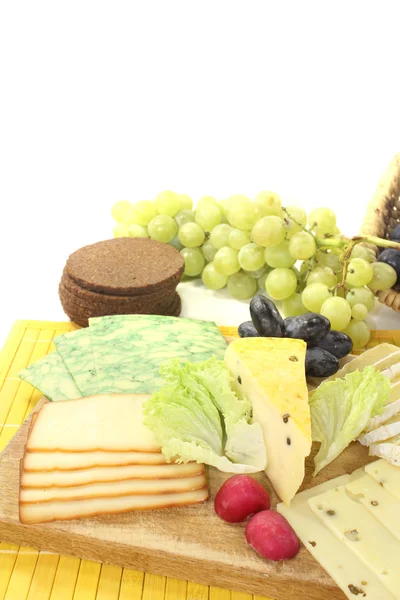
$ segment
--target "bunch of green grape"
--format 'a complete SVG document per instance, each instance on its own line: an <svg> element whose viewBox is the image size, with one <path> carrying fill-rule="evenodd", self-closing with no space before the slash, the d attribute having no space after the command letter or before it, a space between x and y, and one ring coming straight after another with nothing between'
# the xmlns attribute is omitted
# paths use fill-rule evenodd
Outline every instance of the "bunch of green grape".
<svg viewBox="0 0 400 600"><path fill-rule="evenodd" d="M238 194L220 202L210 196L201 197L194 210L192 199L186 195L164 190L154 201L143 200L133 204L127 201L119 201L111 208L115 222L114 237L147 237L173 245L181 252L185 263L184 275L190 278L201 277L205 286L213 291L227 288L232 297L243 301L261 292L276 303L286 318L308 312L320 313L330 320L332 329L345 332L352 338L354 348L364 347L369 339L370 333L365 319L375 304L374 291L392 288L397 278L396 271L388 264L376 262L374 254L364 245L355 245L346 264L345 278L343 272L345 262L343 248L325 245L320 241L340 239L340 232L336 224L336 215L328 208L317 208L308 215L298 206L283 207L278 195L269 191L260 192L253 200Z"/></svg>

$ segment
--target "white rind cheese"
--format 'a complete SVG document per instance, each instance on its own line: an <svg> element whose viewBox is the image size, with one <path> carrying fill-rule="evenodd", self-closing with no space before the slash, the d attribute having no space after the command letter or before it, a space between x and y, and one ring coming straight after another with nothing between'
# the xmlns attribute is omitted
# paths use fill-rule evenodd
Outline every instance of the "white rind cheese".
<svg viewBox="0 0 400 600"><path fill-rule="evenodd" d="M358 440L361 444L365 446L369 446L377 442L383 441L392 437L400 433L400 414L396 414L395 416L391 418L379 427L360 436Z"/></svg>

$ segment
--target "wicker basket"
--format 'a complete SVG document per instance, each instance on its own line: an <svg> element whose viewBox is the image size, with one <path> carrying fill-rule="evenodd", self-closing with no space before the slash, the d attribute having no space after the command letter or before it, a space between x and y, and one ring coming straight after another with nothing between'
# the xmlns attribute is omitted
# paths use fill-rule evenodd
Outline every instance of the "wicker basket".
<svg viewBox="0 0 400 600"><path fill-rule="evenodd" d="M389 239L390 235L393 230L400 222L400 154L397 154L392 161L380 181L373 197L368 205L366 215L361 230L361 235L371 235ZM400 286L395 286L397 288L388 290L377 292L377 296L380 302L391 308L397 312L400 312ZM371 246L376 254L381 250L375 246Z"/></svg>

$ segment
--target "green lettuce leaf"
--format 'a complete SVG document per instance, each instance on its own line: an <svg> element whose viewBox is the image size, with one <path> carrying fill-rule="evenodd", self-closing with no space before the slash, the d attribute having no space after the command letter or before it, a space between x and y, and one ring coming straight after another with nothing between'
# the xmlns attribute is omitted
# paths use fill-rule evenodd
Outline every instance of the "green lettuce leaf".
<svg viewBox="0 0 400 600"><path fill-rule="evenodd" d="M357 371L347 374L344 378L322 383L310 398L310 404L312 431L312 440L321 443L318 453L314 458L315 468L314 475L331 462L353 441L360 435L371 417L381 414L390 392L390 380L372 367L367 367L361 371Z"/></svg>
<svg viewBox="0 0 400 600"><path fill-rule="evenodd" d="M239 399L232 389L233 377L223 363L214 358L198 363L182 363L177 359L161 366L160 373L165 381L165 386L154 393L144 406L144 422L153 432L167 460L173 459L182 462L194 461L211 465L224 472L237 473L250 473L264 470L267 463L266 448L260 423L251 423L251 404L245 399Z"/></svg>

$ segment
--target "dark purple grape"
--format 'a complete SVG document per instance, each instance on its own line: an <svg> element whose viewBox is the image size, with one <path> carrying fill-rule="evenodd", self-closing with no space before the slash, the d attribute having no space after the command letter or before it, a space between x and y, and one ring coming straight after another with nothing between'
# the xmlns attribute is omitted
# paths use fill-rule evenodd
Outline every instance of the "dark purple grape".
<svg viewBox="0 0 400 600"><path fill-rule="evenodd" d="M400 242L400 224L398 224L394 230L392 232L390 236L390 238L392 241L396 241Z"/></svg>
<svg viewBox="0 0 400 600"><path fill-rule="evenodd" d="M395 285L398 285L400 282L400 251L392 248L387 248L380 253L377 260L380 262L384 262L388 264L394 268L397 274L397 280Z"/></svg>
<svg viewBox="0 0 400 600"><path fill-rule="evenodd" d="M331 330L326 337L317 343L317 346L326 350L333 355L339 359L342 358L350 353L352 349L352 341L350 337L344 333L333 330Z"/></svg>
<svg viewBox="0 0 400 600"><path fill-rule="evenodd" d="M259 337L260 335L256 329L255 328L252 321L246 321L239 325L238 330L239 335L241 338L248 337Z"/></svg>
<svg viewBox="0 0 400 600"><path fill-rule="evenodd" d="M326 350L317 346L309 348L307 348L305 364L306 376L317 377L327 377L332 375L338 371L339 367L339 359Z"/></svg>
<svg viewBox="0 0 400 600"><path fill-rule="evenodd" d="M316 313L306 313L301 315L292 318L292 319L285 328L285 337L300 339L304 340L309 345L314 345L327 336L330 330L330 321L323 316Z"/></svg>
<svg viewBox="0 0 400 600"><path fill-rule="evenodd" d="M255 295L250 302L250 312L253 324L260 335L267 337L283 337L284 331L284 324L281 315L272 301L261 295Z"/></svg>

